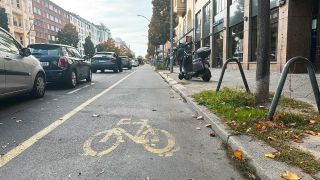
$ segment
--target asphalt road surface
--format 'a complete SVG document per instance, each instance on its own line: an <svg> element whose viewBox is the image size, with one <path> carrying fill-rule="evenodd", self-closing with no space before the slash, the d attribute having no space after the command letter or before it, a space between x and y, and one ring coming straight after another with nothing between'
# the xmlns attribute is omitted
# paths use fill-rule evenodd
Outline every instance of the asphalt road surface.
<svg viewBox="0 0 320 180"><path fill-rule="evenodd" d="M169 87L148 64L119 74L109 72L94 74L92 83L83 82L75 89L68 89L50 84L44 99L31 99L27 96L20 96L0 101L0 180L75 179L150 179L185 180L189 179L202 180L218 180L243 179L238 171L231 165L220 140L209 136L211 130L205 127L205 123L192 118L193 112Z"/></svg>

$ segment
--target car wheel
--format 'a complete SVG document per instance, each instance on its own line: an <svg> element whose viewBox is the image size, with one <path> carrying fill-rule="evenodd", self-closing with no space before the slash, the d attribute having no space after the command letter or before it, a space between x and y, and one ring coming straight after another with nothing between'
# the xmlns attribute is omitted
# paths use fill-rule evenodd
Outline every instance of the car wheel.
<svg viewBox="0 0 320 180"><path fill-rule="evenodd" d="M118 69L114 69L113 71L114 73L118 73L120 71Z"/></svg>
<svg viewBox="0 0 320 180"><path fill-rule="evenodd" d="M133 69L132 68L132 66L128 67L129 70Z"/></svg>
<svg viewBox="0 0 320 180"><path fill-rule="evenodd" d="M39 73L36 77L35 80L32 91L31 90L31 95L35 98L42 98L44 96L46 88L46 83L45 78L43 74Z"/></svg>
<svg viewBox="0 0 320 180"><path fill-rule="evenodd" d="M72 88L76 87L78 79L77 81L77 75L75 70L73 70L70 75L68 85L71 89Z"/></svg>
<svg viewBox="0 0 320 180"><path fill-rule="evenodd" d="M89 70L86 80L87 82L91 82L92 80L92 72L89 68Z"/></svg>
<svg viewBox="0 0 320 180"><path fill-rule="evenodd" d="M212 76L210 70L209 69L205 69L205 71L202 77L203 81L208 82L209 82Z"/></svg>
<svg viewBox="0 0 320 180"><path fill-rule="evenodd" d="M95 73L97 72L97 69L92 69L92 72Z"/></svg>
<svg viewBox="0 0 320 180"><path fill-rule="evenodd" d="M101 73L104 73L106 71L103 69L102 68Z"/></svg>

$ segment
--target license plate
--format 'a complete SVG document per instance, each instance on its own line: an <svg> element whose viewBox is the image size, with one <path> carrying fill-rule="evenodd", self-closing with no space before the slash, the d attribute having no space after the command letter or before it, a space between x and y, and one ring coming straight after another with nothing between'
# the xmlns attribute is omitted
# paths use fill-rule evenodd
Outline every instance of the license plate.
<svg viewBox="0 0 320 180"><path fill-rule="evenodd" d="M46 67L49 66L49 62L40 62L42 67Z"/></svg>
<svg viewBox="0 0 320 180"><path fill-rule="evenodd" d="M105 63L107 61L101 60L97 61L100 63Z"/></svg>

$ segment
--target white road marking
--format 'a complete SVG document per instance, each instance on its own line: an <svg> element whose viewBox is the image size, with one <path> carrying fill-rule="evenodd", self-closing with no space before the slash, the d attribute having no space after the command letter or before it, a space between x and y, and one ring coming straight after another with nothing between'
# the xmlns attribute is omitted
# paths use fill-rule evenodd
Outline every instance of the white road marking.
<svg viewBox="0 0 320 180"><path fill-rule="evenodd" d="M86 86L76 89L67 93L69 95L77 92L90 86L92 85L86 85Z"/></svg>

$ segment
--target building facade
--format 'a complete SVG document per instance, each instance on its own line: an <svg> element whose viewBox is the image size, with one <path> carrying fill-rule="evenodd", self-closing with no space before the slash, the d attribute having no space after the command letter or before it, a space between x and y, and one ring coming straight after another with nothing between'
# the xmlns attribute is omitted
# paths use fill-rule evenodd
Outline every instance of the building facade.
<svg viewBox="0 0 320 180"><path fill-rule="evenodd" d="M174 11L177 15L177 18L178 24L175 30L176 34L176 38L175 39L177 42L184 43L189 39L192 39L194 36L193 32L194 30L194 1L192 0L175 0L174 3Z"/></svg>
<svg viewBox="0 0 320 180"><path fill-rule="evenodd" d="M26 46L31 43L35 43L35 33L33 29L34 19L33 13L32 10L32 0L0 0L0 7L6 8L5 9L8 16L8 21L10 33L24 46Z"/></svg>
<svg viewBox="0 0 320 180"><path fill-rule="evenodd" d="M213 67L221 67L228 58L238 58L242 63L245 69L256 70L257 46L257 6L258 0L178 0L174 0L174 11L179 15L178 25L176 29L177 35L175 39L177 43L181 42L183 43L186 36L191 36L195 49L205 46L211 47L212 51L211 58L211 63ZM270 0L270 58L272 71L282 71L285 64L290 58L297 56L303 56L309 59L319 71L320 65L320 35L318 23L320 16L320 2L317 0L307 0L303 1L291 0ZM192 13L193 30L192 33L188 32L188 28L190 20L188 20L189 6ZM295 68L296 72L301 71L305 67L297 65Z"/></svg>
<svg viewBox="0 0 320 180"><path fill-rule="evenodd" d="M33 0L33 11L35 19L34 28L35 28L36 36L36 43L56 43L57 39L56 38L57 32L63 28L69 21L69 16L67 12L63 9L54 3L49 0Z"/></svg>

